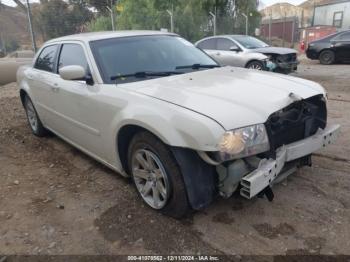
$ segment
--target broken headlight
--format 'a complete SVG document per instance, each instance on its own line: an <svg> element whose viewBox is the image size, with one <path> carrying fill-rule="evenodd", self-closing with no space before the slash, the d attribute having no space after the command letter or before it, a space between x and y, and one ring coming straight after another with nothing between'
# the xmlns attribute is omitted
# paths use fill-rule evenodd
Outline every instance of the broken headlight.
<svg viewBox="0 0 350 262"><path fill-rule="evenodd" d="M217 157L219 157L221 161L236 159L258 154L269 150L270 146L266 129L264 124L258 124L225 132L221 138L218 144L218 149L219 151Z"/></svg>

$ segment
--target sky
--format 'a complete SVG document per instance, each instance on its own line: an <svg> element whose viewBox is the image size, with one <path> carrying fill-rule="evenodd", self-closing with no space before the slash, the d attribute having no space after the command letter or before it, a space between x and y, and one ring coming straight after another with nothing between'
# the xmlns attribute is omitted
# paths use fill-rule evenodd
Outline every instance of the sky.
<svg viewBox="0 0 350 262"><path fill-rule="evenodd" d="M287 2L292 4L297 5L305 1L306 0L259 0L264 3L265 6L268 6L276 3ZM15 3L11 0L2 0L3 3L7 5L15 6ZM38 0L30 0L30 2L35 2ZM24 2L23 0L22 2Z"/></svg>
<svg viewBox="0 0 350 262"><path fill-rule="evenodd" d="M261 2L262 2L267 6L278 3L285 2L296 5L298 5L306 0L261 0Z"/></svg>

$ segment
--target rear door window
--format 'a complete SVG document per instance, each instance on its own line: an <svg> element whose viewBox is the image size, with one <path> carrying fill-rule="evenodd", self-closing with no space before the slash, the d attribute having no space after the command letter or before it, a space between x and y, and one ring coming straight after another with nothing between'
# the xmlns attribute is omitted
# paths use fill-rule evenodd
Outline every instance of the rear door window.
<svg viewBox="0 0 350 262"><path fill-rule="evenodd" d="M34 68L45 71L50 72L54 72L55 66L56 57L58 46L59 45L50 45L52 46L48 46L43 49L36 61Z"/></svg>
<svg viewBox="0 0 350 262"><path fill-rule="evenodd" d="M86 57L82 46L78 44L63 44L59 58L58 69L65 66L76 65L82 66L87 72L88 70L88 65Z"/></svg>
<svg viewBox="0 0 350 262"><path fill-rule="evenodd" d="M212 39L208 39L201 41L198 45L198 47L201 49L216 50L216 39L214 38L210 38Z"/></svg>

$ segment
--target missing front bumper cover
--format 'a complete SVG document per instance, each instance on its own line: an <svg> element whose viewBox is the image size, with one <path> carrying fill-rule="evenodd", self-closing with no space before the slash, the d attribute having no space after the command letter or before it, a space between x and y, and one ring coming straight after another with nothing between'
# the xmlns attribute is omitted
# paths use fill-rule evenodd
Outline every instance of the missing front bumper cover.
<svg viewBox="0 0 350 262"><path fill-rule="evenodd" d="M321 129L314 135L305 139L280 147L276 153L276 159L262 159L256 169L241 179L241 184L242 188L240 190L240 194L244 197L250 199L252 198L277 181L282 177L286 177L296 170L290 169L281 173L286 163L303 157L309 155L319 149L335 141L340 128L340 125L333 125L328 127L323 130Z"/></svg>

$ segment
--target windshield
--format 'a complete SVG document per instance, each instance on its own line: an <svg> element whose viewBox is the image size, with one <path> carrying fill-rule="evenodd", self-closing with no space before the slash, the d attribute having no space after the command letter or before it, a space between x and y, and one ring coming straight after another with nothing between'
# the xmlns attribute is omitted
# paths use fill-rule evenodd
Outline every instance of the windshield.
<svg viewBox="0 0 350 262"><path fill-rule="evenodd" d="M233 36L235 37L231 37L238 42L243 46L248 49L254 49L259 48L268 47L269 45L262 41L256 38L249 36Z"/></svg>
<svg viewBox="0 0 350 262"><path fill-rule="evenodd" d="M154 35L150 36L142 36L124 37L101 40L94 41L90 43L92 51L99 68L102 77L105 83L113 83L117 76L129 75L121 81L126 82L145 80L150 78L143 78L131 76L138 72L172 72L170 71L189 72L199 68L190 66L195 64L206 65L208 69L211 66L217 66L216 62L189 42L177 36L163 35ZM161 74L157 73L152 78L157 77L161 77Z"/></svg>

